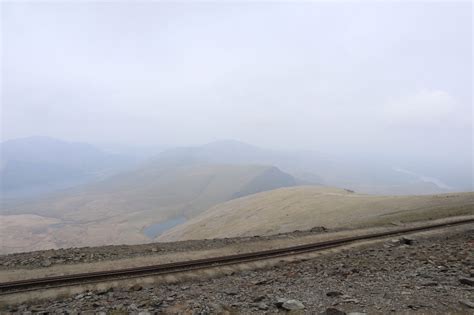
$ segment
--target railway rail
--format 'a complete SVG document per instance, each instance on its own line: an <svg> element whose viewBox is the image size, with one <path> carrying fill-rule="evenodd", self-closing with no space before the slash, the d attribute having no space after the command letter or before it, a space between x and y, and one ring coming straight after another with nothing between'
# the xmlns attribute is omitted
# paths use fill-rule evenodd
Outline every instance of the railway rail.
<svg viewBox="0 0 474 315"><path fill-rule="evenodd" d="M295 255L347 245L355 242L395 236L404 234L431 230L465 224L474 223L474 219L466 219L445 223L441 223L393 230L386 232L381 232L320 242L262 251L201 259L132 268L66 275L62 276L46 277L0 283L0 295L4 295L29 291L78 285L97 283L108 281L119 280L149 276L162 275L222 266L249 262L286 256Z"/></svg>

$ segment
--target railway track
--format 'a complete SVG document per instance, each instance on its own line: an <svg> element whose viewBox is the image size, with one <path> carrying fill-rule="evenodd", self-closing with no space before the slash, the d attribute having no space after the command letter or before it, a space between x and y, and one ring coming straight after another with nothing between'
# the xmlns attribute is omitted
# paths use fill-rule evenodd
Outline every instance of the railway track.
<svg viewBox="0 0 474 315"><path fill-rule="evenodd" d="M0 295L4 295L29 291L95 283L114 280L118 280L148 276L162 275L207 268L216 267L280 257L300 254L347 245L359 241L369 240L399 235L416 232L425 231L465 224L474 223L474 219L466 219L451 222L427 225L417 227L405 228L384 232L375 233L320 242L262 251L187 261L148 266L107 271L92 272L50 277L23 280L0 283Z"/></svg>

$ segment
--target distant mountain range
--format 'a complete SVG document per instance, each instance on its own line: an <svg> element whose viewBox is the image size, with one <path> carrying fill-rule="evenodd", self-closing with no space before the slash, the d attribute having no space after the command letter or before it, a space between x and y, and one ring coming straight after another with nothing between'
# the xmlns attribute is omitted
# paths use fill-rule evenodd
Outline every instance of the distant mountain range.
<svg viewBox="0 0 474 315"><path fill-rule="evenodd" d="M134 160L125 156L107 153L89 144L73 142L69 142L47 137L30 137L6 141L0 144L0 193L5 197L13 197L38 195L81 184L102 178L115 173L133 165Z"/></svg>
<svg viewBox="0 0 474 315"><path fill-rule="evenodd" d="M233 140L218 141L201 146L174 148L162 151L158 146L155 151L149 148L145 151L125 146L106 146L107 152L89 144L64 141L47 137L28 137L4 142L0 144L1 157L0 162L0 191L4 198L13 197L25 197L43 194L100 180L138 166L149 158L160 160L162 165L198 163L217 164L237 164L241 165L256 164L274 166L306 183L342 187L364 193L387 194L428 194L470 189L446 184L432 176L425 176L380 162L368 161L346 157L335 157L313 151L282 151L265 149ZM120 153L108 153L112 151Z"/></svg>
<svg viewBox="0 0 474 315"><path fill-rule="evenodd" d="M150 242L154 235L149 239L146 229L161 224L168 224L178 218L178 222L184 221L197 215L215 205L231 199L281 187L295 186L300 181L272 166L252 165L213 164L193 162L187 163L180 161L173 162L166 159L158 159L134 170L116 175L100 181L56 193L46 197L33 199L3 207L0 211L0 218L4 216L6 222L12 222L3 231L10 231L3 239L0 250L11 252L35 250L35 246L42 246L41 238L47 240L50 247L68 247L113 244L134 244ZM53 222L34 227L35 235L31 235L32 222ZM11 235L16 235L10 242L6 241ZM39 216L32 219L31 215Z"/></svg>
<svg viewBox="0 0 474 315"><path fill-rule="evenodd" d="M233 140L222 140L201 146L172 149L162 152L159 158L166 158L171 160L192 161L198 161L210 163L253 164L273 165L307 183L347 188L358 192L374 194L428 194L454 191L444 184L438 186L439 182L426 180L426 178L410 172L401 172L390 165L380 162L368 161L346 157L337 157L313 151L284 151L265 149Z"/></svg>
<svg viewBox="0 0 474 315"><path fill-rule="evenodd" d="M282 187L293 186L300 184L298 180L274 167L257 165L193 164L177 164L173 165L165 164L155 161L134 170L109 177L104 180L59 192L45 197L32 199L3 209L3 213L15 214L20 213L31 213L78 223L84 223L121 216L147 216L143 223L158 221L176 216L184 216L191 217L218 203L250 194Z"/></svg>
<svg viewBox="0 0 474 315"><path fill-rule="evenodd" d="M250 213L269 208L265 198L256 199L255 207L251 204L232 202L246 196L276 196L278 203L268 209L278 209L288 203L279 197L287 195L273 195L274 189L304 185L337 186L344 192L399 194L413 194L445 192L450 190L432 177L421 177L413 172L393 168L381 163L372 163L333 158L315 151L288 152L264 149L236 141L219 141L201 146L168 149L152 157L108 153L88 144L66 142L51 138L36 137L2 142L2 168L0 172L2 180L2 200L9 194L17 197L0 204L0 216L8 227L4 229L5 235L0 235L8 252L34 250L36 245L42 248L101 245L108 244L136 244L152 241L163 226L170 227L203 217L204 212L213 207L227 213L228 206L242 205L244 216L252 217ZM302 204L312 205L313 200L306 195L302 196L306 200ZM346 193L338 194L341 200L352 200ZM298 205L298 194L287 197ZM33 189L40 189L35 196L30 193ZM375 206L384 208L384 204L375 202ZM225 202L231 203L216 207ZM145 233L150 229L156 232Z"/></svg>

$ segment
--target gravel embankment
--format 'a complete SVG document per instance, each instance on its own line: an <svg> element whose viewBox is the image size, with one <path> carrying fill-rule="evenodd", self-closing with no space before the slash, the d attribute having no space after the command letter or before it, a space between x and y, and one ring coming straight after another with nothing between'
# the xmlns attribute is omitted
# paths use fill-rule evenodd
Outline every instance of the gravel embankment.
<svg viewBox="0 0 474 315"><path fill-rule="evenodd" d="M308 231L298 231L270 236L264 236L201 240L163 243L154 243L138 245L118 245L61 249L55 249L31 252L0 255L0 270L4 270L20 268L25 269L34 269L59 265L67 265L115 260L172 253L224 248L229 245L251 243L258 241L292 238L319 234L328 231L324 228L320 227L316 227Z"/></svg>
<svg viewBox="0 0 474 315"><path fill-rule="evenodd" d="M63 299L58 299L36 304L9 305L8 312L41 312L76 313L80 311L109 312L114 314L131 313L209 314L220 313L226 314L239 313L249 314L286 312L320 314L342 314L351 312L384 314L389 313L442 314L474 314L474 229L467 232L424 237L415 237L413 242L408 239L390 241L361 248L352 248L301 262L286 264L263 270L241 272L228 276L197 282L185 282L178 284L165 284L148 287L138 285L125 289L88 292Z"/></svg>

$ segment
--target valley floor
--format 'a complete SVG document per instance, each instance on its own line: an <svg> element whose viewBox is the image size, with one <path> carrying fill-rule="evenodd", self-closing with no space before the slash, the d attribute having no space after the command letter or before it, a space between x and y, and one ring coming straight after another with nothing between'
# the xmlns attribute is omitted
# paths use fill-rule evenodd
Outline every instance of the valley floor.
<svg viewBox="0 0 474 315"><path fill-rule="evenodd" d="M401 242L397 239L343 249L302 261L282 264L259 270L250 270L232 273L225 276L206 280L182 282L175 284L135 285L130 287L81 293L68 297L40 302L6 306L5 312L74 312L83 311L126 313L154 313L187 314L242 313L249 314L286 312L281 303L286 299L299 301L304 308L296 313L337 314L356 312L366 313L469 314L474 313L474 269L474 228L472 224L440 233L424 233L413 236L413 243ZM296 302L282 304L287 307L302 307Z"/></svg>

